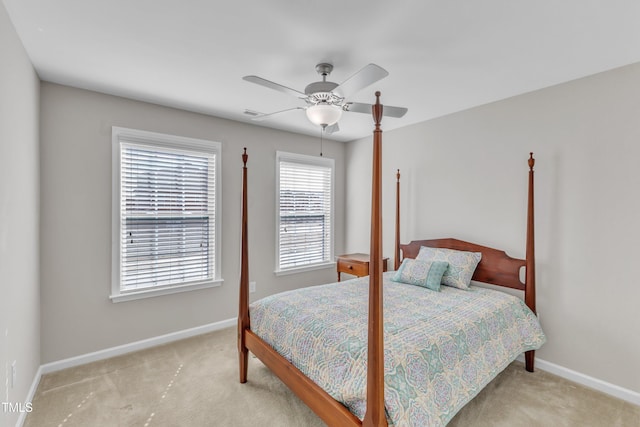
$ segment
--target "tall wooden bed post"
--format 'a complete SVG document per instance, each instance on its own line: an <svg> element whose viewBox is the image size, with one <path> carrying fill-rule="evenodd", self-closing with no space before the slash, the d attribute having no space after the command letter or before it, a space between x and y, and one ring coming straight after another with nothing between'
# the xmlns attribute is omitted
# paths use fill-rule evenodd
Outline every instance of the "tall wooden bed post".
<svg viewBox="0 0 640 427"><path fill-rule="evenodd" d="M380 94L379 90L376 94L376 102L372 109L375 126L373 140L372 197L371 218L369 288L368 354L367 373L367 407L362 425L368 427L378 426L386 427L387 423L384 402L384 348L383 325L383 292L382 281L383 267L382 244L382 220L381 181L382 131L380 127L383 111L383 107L380 103Z"/></svg>
<svg viewBox="0 0 640 427"><path fill-rule="evenodd" d="M400 171L398 168L396 176L396 213L395 236L395 240L394 263L394 270L398 270L400 266L400 210Z"/></svg>
<svg viewBox="0 0 640 427"><path fill-rule="evenodd" d="M250 322L248 304L249 297L248 252L248 229L247 200L247 163L248 157L245 146L242 156L243 164L243 191L242 195L241 242L241 268L240 279L239 302L238 329L239 370L241 383L246 383L247 379L248 359L248 350L246 346L245 335L245 330L250 329Z"/></svg>
<svg viewBox="0 0 640 427"><path fill-rule="evenodd" d="M536 311L535 269L535 255L534 232L534 170L535 160L531 151L528 163L529 167L528 186L528 203L527 226L526 251L526 265L525 288L525 302L535 315ZM525 353L525 366L527 371L534 372L534 363L535 351L529 351Z"/></svg>

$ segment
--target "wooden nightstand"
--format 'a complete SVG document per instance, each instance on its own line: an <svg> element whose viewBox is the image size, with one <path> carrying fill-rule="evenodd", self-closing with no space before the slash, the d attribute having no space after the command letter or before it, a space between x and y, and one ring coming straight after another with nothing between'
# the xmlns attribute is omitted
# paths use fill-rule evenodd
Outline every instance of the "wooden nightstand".
<svg viewBox="0 0 640 427"><path fill-rule="evenodd" d="M369 275L369 264L370 258L369 254L359 253L340 255L337 258L337 269L338 281L341 282L341 272L360 277ZM387 272L387 264L388 258L383 258L383 272Z"/></svg>

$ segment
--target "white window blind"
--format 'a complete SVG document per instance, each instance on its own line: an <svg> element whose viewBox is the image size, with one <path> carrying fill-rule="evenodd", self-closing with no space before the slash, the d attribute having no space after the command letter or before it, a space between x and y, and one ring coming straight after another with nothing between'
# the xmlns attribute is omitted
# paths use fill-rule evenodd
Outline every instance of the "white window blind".
<svg viewBox="0 0 640 427"><path fill-rule="evenodd" d="M333 160L278 152L278 231L277 271L281 271L331 262L333 257Z"/></svg>
<svg viewBox="0 0 640 427"><path fill-rule="evenodd" d="M213 282L217 277L217 227L216 216L217 206L218 146L214 143L187 139L162 135L130 131L118 133L119 166L118 229L117 241L118 251L118 289L114 289L116 295L153 289L163 289L197 283Z"/></svg>

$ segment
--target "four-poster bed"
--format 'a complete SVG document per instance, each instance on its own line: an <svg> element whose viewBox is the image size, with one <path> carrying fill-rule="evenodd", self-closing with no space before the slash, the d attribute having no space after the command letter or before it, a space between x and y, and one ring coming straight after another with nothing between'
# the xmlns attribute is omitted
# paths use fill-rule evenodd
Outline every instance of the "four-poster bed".
<svg viewBox="0 0 640 427"><path fill-rule="evenodd" d="M376 103L372 109L374 119L370 264L370 276L345 282L308 288L265 298L252 304L249 317L247 214L247 153L243 154L242 252L238 325L238 340L240 383L247 382L248 351L252 352L319 416L330 426L387 426L388 420L397 425L444 425L491 380L520 354L525 351L526 369L533 372L534 351L546 340L535 317L535 287L533 227L533 156L529 160L529 186L526 260L514 259L502 251L454 239L421 240L402 245L399 240L399 170L397 177L395 267L400 268L400 250L405 260L421 259L430 252L423 248L446 248L473 254L479 258L471 280L524 290L525 302L504 293L481 288L461 289L445 286L438 292L396 282L392 272L383 274L381 202L381 120L383 107L376 91ZM526 267L526 284L520 283L519 270ZM383 294L385 318L383 323Z"/></svg>

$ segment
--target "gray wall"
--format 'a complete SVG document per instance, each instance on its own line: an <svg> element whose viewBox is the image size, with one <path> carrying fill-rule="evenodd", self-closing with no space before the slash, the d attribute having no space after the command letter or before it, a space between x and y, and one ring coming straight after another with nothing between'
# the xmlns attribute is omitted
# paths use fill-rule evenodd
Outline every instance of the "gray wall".
<svg viewBox="0 0 640 427"><path fill-rule="evenodd" d="M395 170L400 167L402 176L401 241L441 237L455 237L506 250L511 256L524 257L526 216L527 156L533 150L536 158L536 227L538 287L538 310L549 342L536 354L541 359L640 393L640 371L636 368L640 355L640 318L637 314L640 289L637 282L640 275L638 240L640 236L640 167L640 63L447 116L383 134L384 207L384 253L391 257L393 253ZM364 139L348 143L346 158L347 184L346 251L367 250L369 231L365 220L369 214L370 186L371 141Z"/></svg>
<svg viewBox="0 0 640 427"><path fill-rule="evenodd" d="M279 150L312 155L319 154L319 139L269 129L49 83L42 83L41 93L42 255L42 363L50 362L235 317L237 313L240 247L241 155L243 147L247 146L249 157L249 225L251 280L257 282L257 292L250 296L254 299L276 292L335 280L335 268L277 277L273 273L275 265L275 151ZM226 282L220 287L118 303L110 303L111 245L111 126L119 126L222 142L222 276ZM336 252L343 250L344 196L344 143L327 141L324 145L324 155L336 160Z"/></svg>
<svg viewBox="0 0 640 427"><path fill-rule="evenodd" d="M4 4L0 3L0 328L0 383L2 387L0 402L24 402L40 362L39 291L39 178L38 167L39 133L38 129L39 111L39 80L9 19ZM18 413L7 413L0 408L0 425L15 425L18 418ZM12 361L16 361L17 381L13 388L6 382Z"/></svg>

